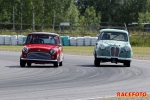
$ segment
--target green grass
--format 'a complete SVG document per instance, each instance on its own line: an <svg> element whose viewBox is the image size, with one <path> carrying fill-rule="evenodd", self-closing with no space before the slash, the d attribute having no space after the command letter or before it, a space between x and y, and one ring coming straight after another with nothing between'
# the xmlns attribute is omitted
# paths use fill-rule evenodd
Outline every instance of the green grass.
<svg viewBox="0 0 150 100"><path fill-rule="evenodd" d="M150 47L132 47L133 51L133 54L138 55L150 55Z"/></svg>
<svg viewBox="0 0 150 100"><path fill-rule="evenodd" d="M94 46L63 46L64 53L71 54L84 55L93 55Z"/></svg>
<svg viewBox="0 0 150 100"><path fill-rule="evenodd" d="M94 46L64 46L64 52L69 53L73 53L71 52L78 54L84 54L89 55L93 55ZM150 55L150 47L132 47L133 53L135 55Z"/></svg>
<svg viewBox="0 0 150 100"><path fill-rule="evenodd" d="M141 36L143 35L139 36L131 36L130 41L131 45L137 47L150 47L150 35Z"/></svg>
<svg viewBox="0 0 150 100"><path fill-rule="evenodd" d="M18 46L6 45L0 45L0 50L13 51L21 51L23 46Z"/></svg>
<svg viewBox="0 0 150 100"><path fill-rule="evenodd" d="M63 49L64 53L69 54L85 55L93 55L94 46L63 46ZM133 54L136 55L150 55L150 47L132 47L133 51ZM0 45L0 50L13 51L20 51L21 52L23 46L19 46L5 45Z"/></svg>

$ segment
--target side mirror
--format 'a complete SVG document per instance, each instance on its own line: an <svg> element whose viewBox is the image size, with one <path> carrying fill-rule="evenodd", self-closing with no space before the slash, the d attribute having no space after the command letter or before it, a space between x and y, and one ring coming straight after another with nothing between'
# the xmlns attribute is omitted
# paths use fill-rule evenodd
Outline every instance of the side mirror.
<svg viewBox="0 0 150 100"><path fill-rule="evenodd" d="M131 37L131 35L128 36Z"/></svg>
<svg viewBox="0 0 150 100"><path fill-rule="evenodd" d="M24 41L23 45L27 44L25 43Z"/></svg>
<svg viewBox="0 0 150 100"><path fill-rule="evenodd" d="M62 46L62 44L59 44L59 46Z"/></svg>
<svg viewBox="0 0 150 100"><path fill-rule="evenodd" d="M97 34L97 38L99 35L100 34Z"/></svg>

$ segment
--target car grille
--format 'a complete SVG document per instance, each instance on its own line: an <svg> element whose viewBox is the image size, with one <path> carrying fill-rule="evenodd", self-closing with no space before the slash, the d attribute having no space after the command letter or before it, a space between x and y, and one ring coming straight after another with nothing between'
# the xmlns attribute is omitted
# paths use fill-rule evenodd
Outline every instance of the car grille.
<svg viewBox="0 0 150 100"><path fill-rule="evenodd" d="M118 57L120 52L120 48L117 46L112 46L110 49L110 56L117 57Z"/></svg>
<svg viewBox="0 0 150 100"><path fill-rule="evenodd" d="M27 56L27 58L32 59L51 59L51 57L49 53L43 52L29 52Z"/></svg>

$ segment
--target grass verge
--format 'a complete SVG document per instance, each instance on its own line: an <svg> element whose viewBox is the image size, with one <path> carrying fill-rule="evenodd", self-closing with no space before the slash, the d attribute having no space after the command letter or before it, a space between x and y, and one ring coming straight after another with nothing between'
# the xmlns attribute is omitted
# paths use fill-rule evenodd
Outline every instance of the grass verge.
<svg viewBox="0 0 150 100"><path fill-rule="evenodd" d="M67 54L80 55L93 56L93 54L94 46L63 46L64 53ZM150 47L132 47L133 51L133 58L137 59L150 60ZM0 50L7 51L21 51L23 46L19 46L5 45L0 45Z"/></svg>

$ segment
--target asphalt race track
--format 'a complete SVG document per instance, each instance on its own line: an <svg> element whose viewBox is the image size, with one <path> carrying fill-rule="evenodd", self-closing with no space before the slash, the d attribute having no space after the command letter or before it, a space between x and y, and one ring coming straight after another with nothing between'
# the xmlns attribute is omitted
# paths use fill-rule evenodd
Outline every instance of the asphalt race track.
<svg viewBox="0 0 150 100"><path fill-rule="evenodd" d="M150 61L133 60L130 67L125 67L121 64L103 63L101 67L95 67L93 64L93 56L83 56L65 55L64 63L62 67L55 68L51 65L34 65L31 67L20 68L19 63L19 58L21 53L19 52L0 51L0 100L79 100L84 100L90 98L115 97L117 92L146 92L150 95Z"/></svg>

